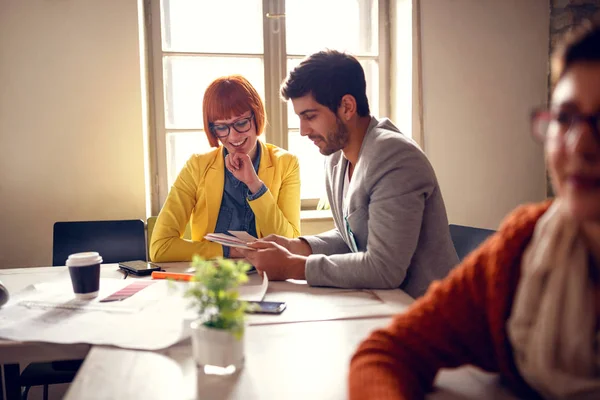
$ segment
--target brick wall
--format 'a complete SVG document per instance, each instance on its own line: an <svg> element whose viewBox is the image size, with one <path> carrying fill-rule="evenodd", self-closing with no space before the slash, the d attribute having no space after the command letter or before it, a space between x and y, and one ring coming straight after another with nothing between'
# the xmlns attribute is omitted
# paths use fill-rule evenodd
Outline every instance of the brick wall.
<svg viewBox="0 0 600 400"><path fill-rule="evenodd" d="M552 50L563 35L566 32L572 27L587 19L600 18L600 0L550 0L550 50Z"/></svg>

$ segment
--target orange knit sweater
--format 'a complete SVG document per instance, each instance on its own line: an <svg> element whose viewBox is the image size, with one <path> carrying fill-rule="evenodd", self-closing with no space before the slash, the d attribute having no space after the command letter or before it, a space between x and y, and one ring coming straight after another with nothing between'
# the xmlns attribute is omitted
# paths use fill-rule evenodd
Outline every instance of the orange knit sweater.
<svg viewBox="0 0 600 400"><path fill-rule="evenodd" d="M539 398L518 373L512 354L512 348L507 335L506 327L520 275L521 257L532 236L536 222L549 206L550 202L522 206L506 218L498 232L471 254L443 280L432 284L425 295L414 303L407 311L395 317L387 328L373 332L360 346L351 361L349 381L350 399L423 399L426 392L430 390L438 370L442 368L452 368L470 364L491 372L499 373L505 383L517 394L526 398Z"/></svg>

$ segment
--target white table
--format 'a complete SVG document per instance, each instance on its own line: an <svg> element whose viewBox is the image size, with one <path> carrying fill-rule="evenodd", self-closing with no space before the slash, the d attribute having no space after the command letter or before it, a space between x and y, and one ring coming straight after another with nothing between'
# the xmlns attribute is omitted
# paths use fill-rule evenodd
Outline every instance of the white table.
<svg viewBox="0 0 600 400"><path fill-rule="evenodd" d="M74 382L67 393L65 400L86 399L95 400L112 398L177 399L347 399L347 377L350 358L360 341L372 330L386 325L390 318L363 319L313 322L249 327L246 333L246 363L241 371L230 377L208 376L198 372L190 353L190 343L183 343L158 353L97 347L91 350ZM438 400L479 399L492 398L496 400L515 399L505 389L499 386L496 377L482 373L472 368L463 368L459 370L442 372L436 382L436 391L427 398Z"/></svg>
<svg viewBox="0 0 600 400"><path fill-rule="evenodd" d="M359 342L372 330L385 325L389 320L391 313L384 317L380 315L391 309L398 313L412 301L401 291L370 291L348 302L345 291L325 288L311 288L300 282L271 282L265 300L288 301L288 308L282 316L289 312L303 322L279 323L275 320L265 323L264 319L247 319L251 325L246 329L246 363L240 372L229 378L214 377L199 374L191 356L191 346L188 340L158 352L128 350L105 346L75 345L61 345L46 343L21 343L0 340L0 364L80 358L85 357L85 361L67 394L65 399L110 399L115 398L142 399L195 399L198 392L198 398L269 399L341 399L346 398L348 363ZM497 383L496 378L468 368L450 372L443 372L435 383L438 388L429 398L450 400L487 398L512 399ZM326 305L328 299L362 309L357 318L329 321L303 321L301 313L294 315L292 310L301 308L303 304L320 301ZM12 292L23 288L29 284L54 278L66 270L59 267L0 270L0 278ZM123 277L114 264L102 268L102 277ZM167 269L176 270L186 269L180 264ZM390 308L379 306L378 301L384 301Z"/></svg>

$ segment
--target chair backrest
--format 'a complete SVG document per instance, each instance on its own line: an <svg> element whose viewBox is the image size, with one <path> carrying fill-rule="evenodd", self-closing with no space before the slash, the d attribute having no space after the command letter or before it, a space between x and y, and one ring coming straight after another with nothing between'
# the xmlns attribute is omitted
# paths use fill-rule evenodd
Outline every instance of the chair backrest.
<svg viewBox="0 0 600 400"><path fill-rule="evenodd" d="M475 249L491 235L496 232L493 230L450 224L449 227L452 240L456 251L460 261L462 261L469 253Z"/></svg>
<svg viewBox="0 0 600 400"><path fill-rule="evenodd" d="M103 257L103 263L114 263L137 260L146 260L145 226L143 220L118 220L114 221L90 221L58 222L54 223L53 242L53 266L59 266L64 265L69 254L88 251L96 251Z"/></svg>
<svg viewBox="0 0 600 400"><path fill-rule="evenodd" d="M147 224L146 222L147 232L147 250L148 256L150 253L150 249L151 239L155 224L156 224L157 216L152 216L147 218Z"/></svg>

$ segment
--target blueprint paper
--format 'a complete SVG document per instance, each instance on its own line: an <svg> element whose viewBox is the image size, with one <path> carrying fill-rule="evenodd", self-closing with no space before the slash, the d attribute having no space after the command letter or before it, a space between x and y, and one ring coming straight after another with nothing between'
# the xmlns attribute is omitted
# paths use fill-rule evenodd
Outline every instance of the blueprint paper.
<svg viewBox="0 0 600 400"><path fill-rule="evenodd" d="M187 303L181 296L176 294L174 288L177 284L164 281L149 286L127 299L119 302L100 303L99 300L130 284L132 280L101 279L100 292L97 298L90 300L76 300L69 279L31 285L15 295L7 305L0 310L0 337L20 341L37 341L66 344L75 343L85 343L97 345L111 345L130 349L155 350L167 347L175 343L180 339L183 328L183 317Z"/></svg>

